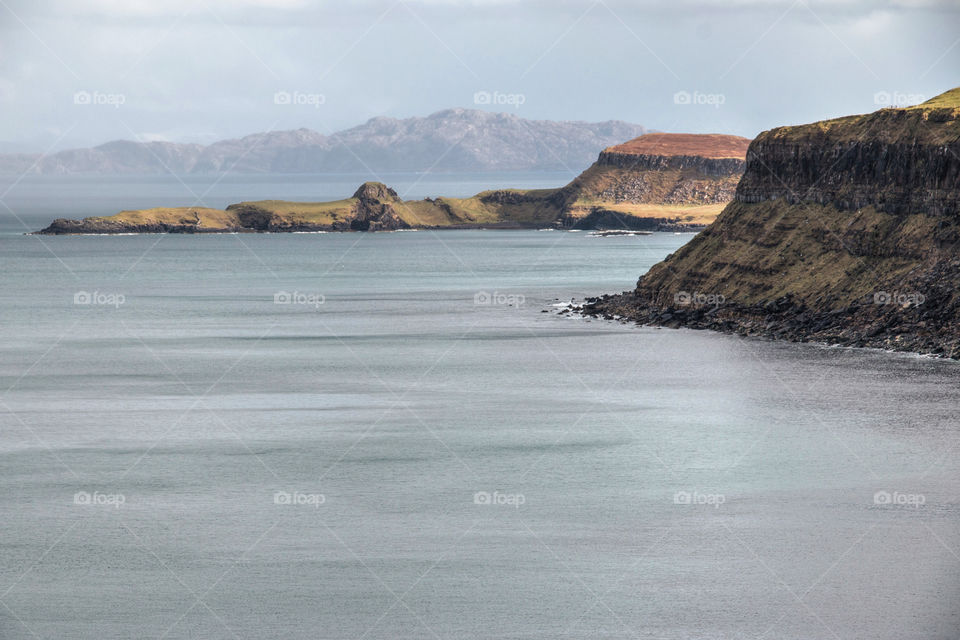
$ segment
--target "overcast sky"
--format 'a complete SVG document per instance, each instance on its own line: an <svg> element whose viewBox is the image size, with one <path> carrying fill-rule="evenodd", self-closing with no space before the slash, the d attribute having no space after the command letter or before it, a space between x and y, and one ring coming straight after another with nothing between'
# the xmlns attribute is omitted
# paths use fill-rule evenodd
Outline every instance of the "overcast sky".
<svg viewBox="0 0 960 640"><path fill-rule="evenodd" d="M960 0L669 0L662 2L639 0L349 0L0 0L0 150L43 150L92 145L117 138L205 142L259 131L308 127L327 134L381 115L408 117L457 106L511 112L526 118L595 121L619 119L666 131L733 133L750 137L770 127L874 110L887 101L917 101L960 84Z"/></svg>

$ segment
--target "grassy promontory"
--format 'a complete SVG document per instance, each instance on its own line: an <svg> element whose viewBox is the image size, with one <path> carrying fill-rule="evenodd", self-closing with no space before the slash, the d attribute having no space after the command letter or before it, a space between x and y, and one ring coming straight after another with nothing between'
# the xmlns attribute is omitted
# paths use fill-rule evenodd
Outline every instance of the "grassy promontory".
<svg viewBox="0 0 960 640"><path fill-rule="evenodd" d="M698 229L711 221L731 198L743 168L748 140L734 136L682 134L649 134L603 151L597 162L564 187L532 190L508 189L485 191L468 198L439 197L404 201L390 188L379 182L366 182L348 199L325 202L297 202L273 200L234 203L223 210L200 208L153 208L79 220L57 219L40 234L147 232L196 233L229 232L338 231L380 231L413 228L432 229L455 228L579 228Z"/></svg>

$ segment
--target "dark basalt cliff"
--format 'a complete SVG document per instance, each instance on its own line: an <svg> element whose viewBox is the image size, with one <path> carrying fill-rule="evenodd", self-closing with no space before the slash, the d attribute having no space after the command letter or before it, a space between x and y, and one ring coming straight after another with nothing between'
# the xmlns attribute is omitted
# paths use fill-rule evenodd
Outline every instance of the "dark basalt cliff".
<svg viewBox="0 0 960 640"><path fill-rule="evenodd" d="M955 212L960 204L960 158L957 154L956 128L957 108L936 108L884 109L866 118L859 116L803 126L778 128L758 136L748 152L746 173L737 188L735 201L753 203L781 198L791 203L812 202L849 210L873 206L881 211L898 214L922 212L939 215Z"/></svg>
<svg viewBox="0 0 960 640"><path fill-rule="evenodd" d="M646 324L700 328L788 339L931 353L960 359L960 88L920 105L764 132L749 146L745 173L736 190L735 198L707 229L640 278L635 291L590 301L586 313L628 318Z"/></svg>
<svg viewBox="0 0 960 640"><path fill-rule="evenodd" d="M745 169L745 161L741 158L711 158L695 155L673 155L673 156L625 153L611 150L606 150L600 153L597 165L643 170L661 171L671 169L691 169L705 175L712 176L741 176Z"/></svg>

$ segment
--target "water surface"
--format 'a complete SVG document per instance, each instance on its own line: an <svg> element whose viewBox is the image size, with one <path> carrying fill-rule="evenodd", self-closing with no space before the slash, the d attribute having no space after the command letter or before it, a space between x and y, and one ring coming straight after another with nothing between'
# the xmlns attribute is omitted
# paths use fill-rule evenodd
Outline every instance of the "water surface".
<svg viewBox="0 0 960 640"><path fill-rule="evenodd" d="M595 237L567 232L450 231L441 233L74 237L22 236L8 219L1 240L3 335L0 339L0 634L2 638L778 638L957 638L960 532L956 363L903 355L747 340L712 333L641 328L541 313L573 297L621 290L691 236ZM25 218L51 212L18 207ZM62 196L38 208L61 210Z"/></svg>

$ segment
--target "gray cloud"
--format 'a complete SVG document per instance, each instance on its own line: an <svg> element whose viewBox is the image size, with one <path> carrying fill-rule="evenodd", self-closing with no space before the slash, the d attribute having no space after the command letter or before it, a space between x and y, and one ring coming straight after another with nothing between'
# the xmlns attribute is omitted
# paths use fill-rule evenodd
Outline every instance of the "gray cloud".
<svg viewBox="0 0 960 640"><path fill-rule="evenodd" d="M795 2L776 0L735 0L722 4L693 0L666 2L616 0L553 2L434 0L327 2L296 0L106 0L0 3L0 104L7 116L0 125L5 149L66 148L133 136L202 142L264 130L308 127L327 133L379 115L423 115L452 105L514 111L527 118L600 120L622 119L665 130L732 133L750 136L772 126L876 109L875 95L884 92L900 100L934 95L957 84L959 2L934 0ZM523 102L474 104L474 94L523 96ZM299 103L276 104L277 92L308 96ZM92 95L91 104L75 104L78 91ZM691 102L674 101L686 91Z"/></svg>

